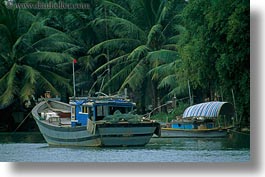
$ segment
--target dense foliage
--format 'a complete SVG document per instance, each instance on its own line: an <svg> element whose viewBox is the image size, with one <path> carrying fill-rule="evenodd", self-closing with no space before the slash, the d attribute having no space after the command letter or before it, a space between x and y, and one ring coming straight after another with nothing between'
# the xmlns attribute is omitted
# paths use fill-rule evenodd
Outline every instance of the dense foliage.
<svg viewBox="0 0 265 177"><path fill-rule="evenodd" d="M76 78L78 95L86 95L101 91L113 94L122 92L124 88L128 89L130 97L139 104L138 111L143 112L148 111L148 105L155 107L175 97L178 101L191 95L194 104L208 100L223 100L235 104L238 118L244 124L248 125L250 116L250 13L248 0L134 0L84 0L77 2L90 3L90 9L72 9L68 10L56 9L7 9L3 0L0 6L0 109L6 108L15 102L21 104L33 96L38 97L46 90L51 90L53 94L63 96L72 95L72 60L77 57L76 72ZM68 0L64 3L72 3L77 1ZM30 2L17 0L16 2Z"/></svg>

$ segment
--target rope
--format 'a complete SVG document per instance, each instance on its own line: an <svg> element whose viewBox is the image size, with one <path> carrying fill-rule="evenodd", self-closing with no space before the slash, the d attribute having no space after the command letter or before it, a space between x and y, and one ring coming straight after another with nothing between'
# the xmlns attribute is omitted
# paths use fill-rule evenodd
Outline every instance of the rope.
<svg viewBox="0 0 265 177"><path fill-rule="evenodd" d="M29 116L31 113L30 111L25 118L18 126L13 132L14 134L16 132L25 121Z"/></svg>
<svg viewBox="0 0 265 177"><path fill-rule="evenodd" d="M229 129L229 131L241 134L245 135L249 135L249 134L242 132L237 131Z"/></svg>
<svg viewBox="0 0 265 177"><path fill-rule="evenodd" d="M25 121L29 116L31 113L30 111L25 118L18 126L13 132L14 133L18 130ZM49 104L47 101L48 100L44 98L44 100L47 105L50 109L53 109Z"/></svg>

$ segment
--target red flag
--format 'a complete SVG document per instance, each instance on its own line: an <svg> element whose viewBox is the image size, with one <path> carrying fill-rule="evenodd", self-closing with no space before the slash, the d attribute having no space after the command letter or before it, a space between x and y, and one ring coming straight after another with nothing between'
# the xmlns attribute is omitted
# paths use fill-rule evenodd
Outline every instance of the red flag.
<svg viewBox="0 0 265 177"><path fill-rule="evenodd" d="M77 62L77 60L75 59L73 59L73 63L76 64Z"/></svg>

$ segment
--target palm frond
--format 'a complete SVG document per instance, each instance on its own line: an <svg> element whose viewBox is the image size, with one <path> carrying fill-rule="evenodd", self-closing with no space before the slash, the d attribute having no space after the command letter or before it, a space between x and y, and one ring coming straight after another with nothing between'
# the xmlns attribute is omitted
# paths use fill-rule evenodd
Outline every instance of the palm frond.
<svg viewBox="0 0 265 177"><path fill-rule="evenodd" d="M160 6L159 4L159 8L156 14L157 14L156 16L156 20L159 24L160 23L165 19L167 13L168 13L170 5L169 6L169 2L165 1L161 1Z"/></svg>
<svg viewBox="0 0 265 177"><path fill-rule="evenodd" d="M65 53L69 54L74 55L77 53L81 51L84 51L84 48L81 47L74 44L70 44L69 43L70 47L63 50L62 52Z"/></svg>
<svg viewBox="0 0 265 177"><path fill-rule="evenodd" d="M96 31L98 30L93 28L95 28L94 23L94 21L92 21L90 22L84 26L81 27L73 30L68 33L71 38L75 43L80 45L81 46L86 46L91 43L95 40L95 36L97 35Z"/></svg>
<svg viewBox="0 0 265 177"><path fill-rule="evenodd" d="M140 41L135 39L125 38L120 38L116 39L112 39L106 40L94 46L86 53L91 54L101 53L103 49L116 50L118 48L126 48L124 49L132 48L139 45L142 42Z"/></svg>
<svg viewBox="0 0 265 177"><path fill-rule="evenodd" d="M35 91L35 85L34 85L30 83L25 82L23 85L23 86L20 91L19 96L22 101L29 100L31 95L34 95Z"/></svg>
<svg viewBox="0 0 265 177"><path fill-rule="evenodd" d="M17 19L18 23L17 24L18 34L17 34L18 36L22 35L27 32L31 25L36 19L36 16L31 13L30 11L24 10L19 10L17 13Z"/></svg>
<svg viewBox="0 0 265 177"><path fill-rule="evenodd" d="M60 41L48 41L50 42L45 42L41 44L34 49L41 51L57 52L62 51L66 53L73 53L79 49L79 47L73 44Z"/></svg>
<svg viewBox="0 0 265 177"><path fill-rule="evenodd" d="M176 60L180 59L179 53L176 51L168 50L164 49L160 49L162 50L159 50L151 52L148 53L147 58L151 63L157 61L158 59L159 63L169 63Z"/></svg>
<svg viewBox="0 0 265 177"><path fill-rule="evenodd" d="M178 34L183 34L188 32L187 27L186 29L183 25L175 24L177 25L172 25L172 29L173 28L175 32L178 32Z"/></svg>
<svg viewBox="0 0 265 177"><path fill-rule="evenodd" d="M104 26L108 25L108 30L112 31L116 36L131 38L145 40L146 38L146 33L140 27L128 20L123 18L115 17L110 17L108 18L100 19L96 19L95 22L96 25L100 25Z"/></svg>
<svg viewBox="0 0 265 177"><path fill-rule="evenodd" d="M24 74L24 77L22 87L20 91L20 96L21 100L28 100L31 94L32 96L35 92L35 85L39 76L40 73L38 71L31 67L26 65L22 65L21 68L21 72L25 73Z"/></svg>
<svg viewBox="0 0 265 177"><path fill-rule="evenodd" d="M18 92L18 85L16 81L16 75L19 69L19 65L18 67L15 63L6 75L3 75L5 76L1 78L0 83L0 84L5 86L5 88L0 90L4 90L4 91L0 97L0 105L5 106L11 104L13 101L15 96ZM4 84L2 83L5 82Z"/></svg>
<svg viewBox="0 0 265 177"><path fill-rule="evenodd" d="M102 3L103 6L109 8L107 9L112 9L116 11L117 13L121 13L119 14L124 17L131 18L132 16L132 14L127 9L116 3L114 3L110 1L104 0Z"/></svg>
<svg viewBox="0 0 265 177"><path fill-rule="evenodd" d="M141 45L137 47L130 53L129 57L128 55L128 60L139 60L141 58L146 56L148 52L149 50L150 52L150 48L145 45Z"/></svg>
<svg viewBox="0 0 265 177"><path fill-rule="evenodd" d="M41 74L40 74L38 82L38 87L42 89L43 90L48 90L52 92L54 94L59 95L59 91L54 87L52 83Z"/></svg>
<svg viewBox="0 0 265 177"><path fill-rule="evenodd" d="M111 85L116 86L116 88L120 88L120 83L123 82L133 68L136 66L137 62L135 61L136 62L132 62L122 67L118 67L118 69L113 69L114 76L113 74L110 79L105 83L107 84L104 84L103 89L107 89L105 88Z"/></svg>
<svg viewBox="0 0 265 177"><path fill-rule="evenodd" d="M167 76L173 73L175 73L176 68L173 65L172 67L173 62L169 64L163 64L152 68L148 73L150 75L152 75L152 80L155 80L162 79Z"/></svg>
<svg viewBox="0 0 265 177"><path fill-rule="evenodd" d="M170 44L166 44L161 47L161 49L170 50L177 51L178 49L178 44L177 46L174 42L174 44L168 43Z"/></svg>
<svg viewBox="0 0 265 177"><path fill-rule="evenodd" d="M170 44L176 44L180 41L181 37L178 35L174 35L176 36L173 36L167 39L167 43Z"/></svg>
<svg viewBox="0 0 265 177"><path fill-rule="evenodd" d="M169 97L172 97L176 95L185 94L186 93L187 95L188 91L187 87L186 87L183 85L179 84L179 85L174 87L168 94Z"/></svg>
<svg viewBox="0 0 265 177"><path fill-rule="evenodd" d="M171 30L173 31L174 35L173 35L167 39L167 43L172 44L183 44L188 41L189 37L189 33L187 29L184 26L180 25L172 25Z"/></svg>
<svg viewBox="0 0 265 177"><path fill-rule="evenodd" d="M11 51L12 36L8 28L4 24L0 24L0 52L3 53L8 53L6 52Z"/></svg>
<svg viewBox="0 0 265 177"><path fill-rule="evenodd" d="M21 68L25 74L24 73L25 77L25 80L29 82L31 84L35 84L39 75L39 72L33 68L29 66L25 65L22 65Z"/></svg>
<svg viewBox="0 0 265 177"><path fill-rule="evenodd" d="M73 59L70 55L65 53L51 52L46 51L44 52L39 52L29 53L29 54L22 57L21 60L27 60L27 64L28 63L35 65L41 63L46 63L50 65L54 64L58 64L66 62L71 62Z"/></svg>
<svg viewBox="0 0 265 177"><path fill-rule="evenodd" d="M1 84L2 88L0 88L0 90L4 89L5 86L6 88L7 79L9 75L10 69L8 72L4 73L3 74L0 79L0 86Z"/></svg>
<svg viewBox="0 0 265 177"><path fill-rule="evenodd" d="M91 55L86 55L88 56L83 56L78 59L83 63L84 63L83 68L84 66L85 71L92 70L93 70L95 65L95 61L92 57Z"/></svg>
<svg viewBox="0 0 265 177"><path fill-rule="evenodd" d="M46 37L39 39L32 44L29 42L34 42L29 39L26 38L32 38L28 36L23 36L23 41L22 41L25 45L26 48L24 52L26 54L31 52L42 51L48 51L52 52L52 51L56 52L63 51L68 51L69 53L77 50L78 46L72 43L68 36L67 35L59 33L60 34L56 33ZM72 50L69 50L70 49Z"/></svg>
<svg viewBox="0 0 265 177"><path fill-rule="evenodd" d="M13 54L17 54L18 52L16 51L22 51L23 53L24 49L23 51L23 46L22 42L24 35L21 35L15 42L12 47L12 52Z"/></svg>
<svg viewBox="0 0 265 177"><path fill-rule="evenodd" d="M108 62L107 62L96 69L92 74L98 73L99 72L107 68L109 64L110 65L115 64L121 61L122 60L123 60L129 56L129 54L125 54L125 55L120 56L116 58L112 59Z"/></svg>
<svg viewBox="0 0 265 177"><path fill-rule="evenodd" d="M53 72L49 71L46 70L45 72L45 76L49 82L50 84L51 82L53 86L61 89L63 88L67 89L68 92L71 92L72 90L72 88L70 84L70 80ZM42 74L44 75L43 71ZM55 89L58 90L60 89Z"/></svg>
<svg viewBox="0 0 265 177"><path fill-rule="evenodd" d="M27 32L21 35L20 34L20 38L25 37L23 36L27 36L24 38L24 42L28 44L33 43L34 43L34 36L40 35L41 34L40 32L44 25L42 22L33 22L29 28Z"/></svg>
<svg viewBox="0 0 265 177"><path fill-rule="evenodd" d="M165 37L162 32L162 26L161 24L157 24L153 26L150 30L147 38L147 41L146 46L147 44L150 48L157 49L160 45L161 47L161 43L163 45L165 38Z"/></svg>
<svg viewBox="0 0 265 177"><path fill-rule="evenodd" d="M53 34L60 33L63 35L65 33L55 28L49 26L43 25L42 25L40 30L47 36L49 36Z"/></svg>
<svg viewBox="0 0 265 177"><path fill-rule="evenodd" d="M33 44L52 35L53 35L57 34L57 35L61 34L62 38L61 40L63 39L67 39L68 37L61 31L51 27L47 26L45 26L44 22L40 21L36 22L33 22L30 27L28 31L24 35L20 36L23 37L23 42L27 44L28 45Z"/></svg>
<svg viewBox="0 0 265 177"><path fill-rule="evenodd" d="M176 87L177 82L176 75L172 74L173 75L169 75L163 78L159 84L158 87L160 89L165 87L169 87L174 88L175 85Z"/></svg>
<svg viewBox="0 0 265 177"><path fill-rule="evenodd" d="M137 63L137 64L129 74L124 81L121 86L119 90L120 91L126 87L126 85L128 85L134 90L141 84L144 79L146 75L146 67L144 63L144 60L141 60L141 61Z"/></svg>

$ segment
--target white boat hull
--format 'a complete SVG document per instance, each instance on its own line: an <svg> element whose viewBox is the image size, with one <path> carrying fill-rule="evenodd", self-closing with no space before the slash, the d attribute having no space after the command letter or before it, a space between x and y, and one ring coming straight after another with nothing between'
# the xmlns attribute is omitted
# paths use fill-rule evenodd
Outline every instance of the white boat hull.
<svg viewBox="0 0 265 177"><path fill-rule="evenodd" d="M47 103L43 102L38 104L32 111L33 116L44 138L49 145L58 146L143 146L148 143L155 132L160 132L160 125L155 122L147 122L131 123L127 122L117 123L106 123L102 122L96 123L96 127L95 131L88 130L88 126L75 126L77 127L66 126L54 125L43 119L40 115L43 110L47 109ZM54 106L54 109L58 108L63 109L70 109L70 105L63 103L54 101L48 104Z"/></svg>
<svg viewBox="0 0 265 177"><path fill-rule="evenodd" d="M48 125L37 119L35 119L40 130L44 138L49 145L64 146L100 146L101 144L100 137L97 135L93 135L87 131L86 127L85 126L81 127L57 127Z"/></svg>
<svg viewBox="0 0 265 177"><path fill-rule="evenodd" d="M193 129L187 130L189 129L184 130L186 129L167 128L162 128L161 131L161 137L167 137L184 138L217 138L226 137L228 133L227 130L228 129L207 129L203 130Z"/></svg>

